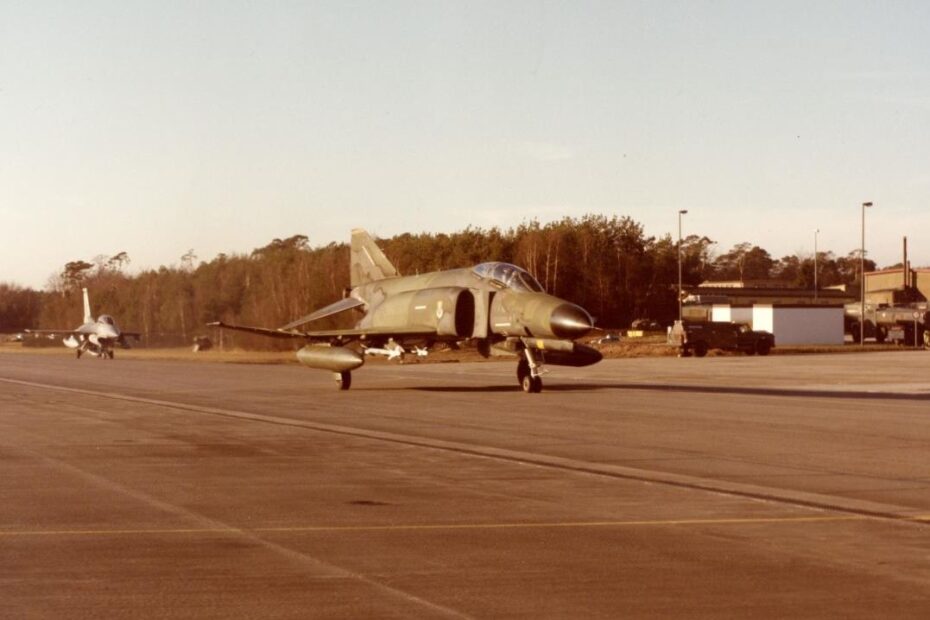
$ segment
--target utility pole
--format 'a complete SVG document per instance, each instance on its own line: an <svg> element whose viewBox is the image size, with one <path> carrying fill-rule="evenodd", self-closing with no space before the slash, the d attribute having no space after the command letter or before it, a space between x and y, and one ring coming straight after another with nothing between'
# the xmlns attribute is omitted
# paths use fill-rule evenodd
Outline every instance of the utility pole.
<svg viewBox="0 0 930 620"><path fill-rule="evenodd" d="M818 299L818 235L820 231L819 229L816 229L814 235L814 301L816 302Z"/></svg>
<svg viewBox="0 0 930 620"><path fill-rule="evenodd" d="M678 213L678 320L682 322L682 288L683 290L682 281L682 216L689 212L686 210L679 210Z"/></svg>
<svg viewBox="0 0 930 620"><path fill-rule="evenodd" d="M864 349L865 300L865 291L866 287L864 273L865 265L864 261L865 255L865 209L873 206L871 202L863 202L861 212L861 237L860 260L860 281L861 295L860 318L860 347Z"/></svg>

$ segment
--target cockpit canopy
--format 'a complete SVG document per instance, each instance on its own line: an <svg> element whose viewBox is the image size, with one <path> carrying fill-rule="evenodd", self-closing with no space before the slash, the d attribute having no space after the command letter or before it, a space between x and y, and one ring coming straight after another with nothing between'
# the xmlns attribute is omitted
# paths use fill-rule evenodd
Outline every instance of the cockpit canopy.
<svg viewBox="0 0 930 620"><path fill-rule="evenodd" d="M544 292L543 288L535 278L527 271L512 264L500 262L489 262L476 265L473 271L480 277L494 280L513 290L524 292Z"/></svg>
<svg viewBox="0 0 930 620"><path fill-rule="evenodd" d="M113 318L109 315L99 315L97 322L99 323L103 323L108 325L115 326L115 322Z"/></svg>

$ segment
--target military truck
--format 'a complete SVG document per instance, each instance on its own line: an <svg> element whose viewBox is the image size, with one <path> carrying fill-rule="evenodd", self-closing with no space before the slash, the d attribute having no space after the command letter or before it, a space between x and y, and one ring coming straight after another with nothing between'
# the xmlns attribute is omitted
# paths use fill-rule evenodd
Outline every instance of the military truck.
<svg viewBox="0 0 930 620"><path fill-rule="evenodd" d="M923 346L930 349L930 309L927 302L899 305L865 303L864 327L860 327L861 303L856 302L845 305L844 320L844 331L851 336L853 342L858 344L862 331L866 338L873 338L879 343L890 341L909 346Z"/></svg>
<svg viewBox="0 0 930 620"><path fill-rule="evenodd" d="M679 348L679 355L683 357L704 357L710 349L741 351L749 355L768 355L775 345L773 333L761 331L753 331L748 325L736 323L712 322L688 322L676 321L669 330L667 339L668 345Z"/></svg>

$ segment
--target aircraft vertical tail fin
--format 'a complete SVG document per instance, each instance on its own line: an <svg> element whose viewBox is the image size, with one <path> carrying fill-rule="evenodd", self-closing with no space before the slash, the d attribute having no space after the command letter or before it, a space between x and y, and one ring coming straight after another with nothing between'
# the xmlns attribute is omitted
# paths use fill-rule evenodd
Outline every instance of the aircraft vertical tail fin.
<svg viewBox="0 0 930 620"><path fill-rule="evenodd" d="M368 232L362 229L353 229L351 237L350 262L350 285L354 287L377 280L399 276L398 272L376 244Z"/></svg>
<svg viewBox="0 0 930 620"><path fill-rule="evenodd" d="M83 294L84 321L86 323L92 322L93 319L90 307L89 297L87 288L82 288Z"/></svg>

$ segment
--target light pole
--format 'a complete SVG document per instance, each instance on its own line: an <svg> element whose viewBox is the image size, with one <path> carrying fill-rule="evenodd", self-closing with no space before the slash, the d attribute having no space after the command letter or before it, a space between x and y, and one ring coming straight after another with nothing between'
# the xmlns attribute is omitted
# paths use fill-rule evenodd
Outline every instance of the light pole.
<svg viewBox="0 0 930 620"><path fill-rule="evenodd" d="M682 216L689 212L686 210L679 210L678 213L678 319L680 323L682 320Z"/></svg>
<svg viewBox="0 0 930 620"><path fill-rule="evenodd" d="M819 229L816 229L814 235L814 301L816 302L818 299L818 239Z"/></svg>
<svg viewBox="0 0 930 620"><path fill-rule="evenodd" d="M861 295L860 318L860 347L864 348L865 301L865 291L866 287L865 283L864 274L865 262L864 264L865 250L865 209L872 206L872 202L863 202L861 212L861 237L860 260L860 281Z"/></svg>

